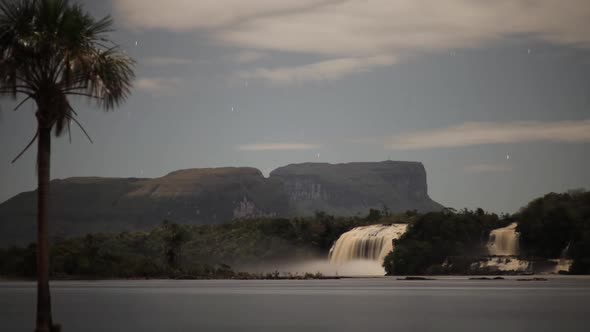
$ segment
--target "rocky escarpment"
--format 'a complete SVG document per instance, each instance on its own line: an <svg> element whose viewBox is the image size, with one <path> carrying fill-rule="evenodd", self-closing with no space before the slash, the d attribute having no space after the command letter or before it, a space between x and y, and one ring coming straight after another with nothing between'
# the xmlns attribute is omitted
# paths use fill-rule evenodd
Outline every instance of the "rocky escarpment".
<svg viewBox="0 0 590 332"><path fill-rule="evenodd" d="M181 223L208 224L225 222L233 219L263 216L297 216L310 215L318 211L344 216L366 214L369 208L381 209L386 206L393 212L415 209L422 211L436 210L442 208L427 196L426 175L423 164L406 162L382 162L378 163L320 164L303 164L284 166L272 172L266 179L259 170L252 168L225 168L180 170L159 178L150 179L130 178L72 178L51 181L50 210L50 232L52 237L62 237L87 233L128 231L150 228L166 219ZM25 243L34 240L36 195L34 191L19 194L0 205L0 246Z"/></svg>
<svg viewBox="0 0 590 332"><path fill-rule="evenodd" d="M146 229L158 224L167 219L181 223L206 224L222 223L237 218L283 215L287 214L288 202L281 183L264 177L259 170L252 168L218 168L214 169L192 169L173 172L160 178L148 179L125 178L121 179L105 178L71 178L63 180L55 180L51 181L50 210L50 233L52 237L60 237L99 232L115 232ZM19 194L0 205L0 245L23 243L33 240L35 232L36 193L33 191Z"/></svg>
<svg viewBox="0 0 590 332"><path fill-rule="evenodd" d="M287 203L282 184L278 180L264 178L261 172L254 168L217 168L213 169L192 169L173 172L166 176L141 182L137 188L125 194L120 203L122 206L131 205L150 207L155 215L183 223L192 222L216 223L238 218L284 215L287 210Z"/></svg>
<svg viewBox="0 0 590 332"><path fill-rule="evenodd" d="M331 214L340 215L354 215L365 214L370 208L379 209L387 208L393 212L402 212L415 209L422 212L439 210L443 207L429 198L427 191L426 170L420 162L407 162L385 161L376 163L368 162L349 163L332 165L327 163L314 163L294 164L279 168L270 173L270 179L280 179L284 184L289 200L290 215L309 215L317 211L324 211Z"/></svg>

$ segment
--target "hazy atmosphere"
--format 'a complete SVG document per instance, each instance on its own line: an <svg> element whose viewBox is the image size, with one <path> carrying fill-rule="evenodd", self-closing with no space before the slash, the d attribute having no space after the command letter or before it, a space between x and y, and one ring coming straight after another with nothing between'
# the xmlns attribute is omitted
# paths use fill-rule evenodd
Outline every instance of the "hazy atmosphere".
<svg viewBox="0 0 590 332"><path fill-rule="evenodd" d="M253 1L181 1L129 0L83 1L93 16L114 15L117 32L111 36L138 62L133 94L122 107L106 115L83 100L77 106L80 119L94 140L93 146L75 129L71 145L66 137L54 141L51 178L81 176L132 177L159 177L177 169L226 166L253 166L266 173L288 163L403 160L424 162L427 172L430 197L444 205L457 208L480 207L493 212L514 212L533 198L552 191L559 192L590 185L590 5L585 1L493 1L446 1L444 6L435 1L347 1L343 0ZM33 149L14 164L9 164L34 135L34 103L25 104L20 112L11 112L16 104L2 98L0 118L0 203L18 193L36 188Z"/></svg>
<svg viewBox="0 0 590 332"><path fill-rule="evenodd" d="M0 0L0 330L25 332L114 331L306 331L537 331L588 331L590 289L590 0Z"/></svg>

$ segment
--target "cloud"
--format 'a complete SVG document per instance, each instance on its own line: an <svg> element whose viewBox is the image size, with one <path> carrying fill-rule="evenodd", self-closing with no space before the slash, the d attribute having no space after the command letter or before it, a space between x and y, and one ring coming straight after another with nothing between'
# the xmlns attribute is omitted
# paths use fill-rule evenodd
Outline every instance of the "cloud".
<svg viewBox="0 0 590 332"><path fill-rule="evenodd" d="M143 62L148 65L156 66L179 65L183 65L192 64L194 61L191 59L182 58L168 57L150 57L143 59Z"/></svg>
<svg viewBox="0 0 590 332"><path fill-rule="evenodd" d="M534 142L564 142L569 143L590 142L590 118L589 120L573 121L541 122L536 121L500 123L490 122L470 122L447 128L428 131L418 132L395 136L388 139L386 143L386 148L397 150L414 150L473 146L477 145Z"/></svg>
<svg viewBox="0 0 590 332"><path fill-rule="evenodd" d="M264 17L268 15L275 16L281 16L288 13L302 11L326 3L340 2L340 0L250 0L246 1L242 0L193 1L189 0L167 0L165 7L160 0L114 0L114 8L117 14L121 17L122 21L132 27L152 29L165 29L173 31L188 31L198 29L205 29L220 28L239 24L247 20Z"/></svg>
<svg viewBox="0 0 590 332"><path fill-rule="evenodd" d="M391 56L381 55L381 56L358 58L341 58L324 61L311 64L293 67L265 68L260 68L250 71L243 71L238 74L242 79L261 79L277 84L286 84L313 81L335 80L351 74L368 71L375 67L387 66L395 63L395 58Z"/></svg>
<svg viewBox="0 0 590 332"><path fill-rule="evenodd" d="M121 21L134 28L145 29L164 29L174 31L206 31L212 38L230 45L253 50L268 50L327 55L341 57L374 56L381 54L403 55L409 52L478 47L488 42L518 35L554 43L588 47L590 43L590 6L587 0L498 0L492 1L470 0L372 0L368 1L346 0L227 0L205 1L167 0L165 7L160 0L114 0L114 8Z"/></svg>
<svg viewBox="0 0 590 332"><path fill-rule="evenodd" d="M276 82L286 82L341 78L340 70L335 69L336 73L321 71L317 66L342 65L343 60L366 59L387 55L400 59L418 53L429 53L461 48L477 48L493 42L517 36L535 40L578 47L590 47L590 6L587 0L558 1L554 0L395 0L225 0L207 1L167 0L165 7L160 0L113 0L115 13L123 24L135 29L161 29L170 31L204 33L217 43L251 51L238 55L237 62L244 63L255 61L261 52L269 51L322 56L335 59L316 64L309 64L294 68L258 68L249 75ZM376 66L366 66L366 71Z"/></svg>
<svg viewBox="0 0 590 332"><path fill-rule="evenodd" d="M507 172L512 170L512 167L510 165L502 164L475 164L473 165L468 165L464 167L465 172L472 173L492 173Z"/></svg>
<svg viewBox="0 0 590 332"><path fill-rule="evenodd" d="M249 63L257 61L266 56L266 54L264 53L252 51L240 51L235 57L235 61L238 63Z"/></svg>
<svg viewBox="0 0 590 332"><path fill-rule="evenodd" d="M169 96L178 94L183 85L183 80L179 78L150 77L138 78L135 83L135 87L139 90L146 92L153 95L160 96Z"/></svg>
<svg viewBox="0 0 590 332"><path fill-rule="evenodd" d="M320 148L322 146L315 144L289 143L267 143L265 144L251 144L241 145L237 146L237 150L244 151L286 151L307 150L311 150Z"/></svg>

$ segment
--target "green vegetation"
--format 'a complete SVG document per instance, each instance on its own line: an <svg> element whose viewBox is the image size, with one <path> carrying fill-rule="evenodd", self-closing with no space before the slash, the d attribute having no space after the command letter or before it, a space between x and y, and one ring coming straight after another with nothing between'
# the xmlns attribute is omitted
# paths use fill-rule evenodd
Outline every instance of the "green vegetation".
<svg viewBox="0 0 590 332"><path fill-rule="evenodd" d="M425 214L409 211L404 214L392 215L386 211L371 210L366 217L338 218L319 212L313 217L292 219L268 218L241 220L215 225L181 225L165 221L159 226L149 231L111 234L90 234L83 237L55 240L51 254L51 273L54 278L261 278L273 279L288 278L315 278L324 276L298 276L282 275L278 272L261 275L235 272L230 266L237 268L278 261L325 258L334 242L345 232L355 227L376 224L409 223L408 231L395 242L395 250L385 258L384 267L389 275L477 274L500 273L492 268L473 270L473 264L486 260L487 251L485 247L491 230L506 226L515 221L519 222L522 256L540 261L566 254L574 260L570 273L590 274L590 193L578 191L564 194L549 194L533 201L514 216L490 214L481 209L457 211L451 209ZM0 275L17 278L29 278L35 275L36 245L23 248L0 249Z"/></svg>
<svg viewBox="0 0 590 332"><path fill-rule="evenodd" d="M463 256L470 252L475 257L484 254L481 249L481 244L485 242L492 229L505 226L509 220L505 218L501 219L495 214L489 214L480 209L475 211L465 210L458 213L451 209L440 212L436 212L419 215L409 226L407 232L394 242L395 250L385 257L384 267L388 275L431 274L436 274L464 272L466 268L470 265L471 259ZM446 261L451 264L447 264L454 270L445 270L442 264ZM450 257L462 257L453 262L447 261Z"/></svg>
<svg viewBox="0 0 590 332"><path fill-rule="evenodd" d="M406 215L391 215L374 210L365 218L337 218L318 212L315 217L291 219L268 219L238 220L227 224L194 226L174 224L166 221L153 230L145 232L126 232L115 234L92 234L81 237L54 241L51 253L51 273L54 278L228 278L232 277L248 278L257 276L236 273L229 266L243 265L291 259L326 257L331 246L341 234L357 226L379 223L408 222L414 217ZM0 249L0 275L19 278L34 276L36 246L24 248Z"/></svg>
<svg viewBox="0 0 590 332"><path fill-rule="evenodd" d="M457 274L488 273L494 271L472 271L471 266L487 254L484 246L492 229L502 227L514 221L518 223L517 231L520 232L520 247L523 258L538 260L566 257L573 259L573 263L569 272L573 274L590 274L590 193L583 190L576 190L561 194L551 193L534 200L515 215L499 217L494 214L488 214L480 209L473 211L464 210L458 213L451 210L420 215L410 225L407 232L399 239L395 241L395 250L386 257L384 266L388 274L395 275L420 274Z"/></svg>
<svg viewBox="0 0 590 332"><path fill-rule="evenodd" d="M573 262L570 272L576 274L590 274L590 193L583 190L575 190L564 194L550 193L531 202L514 217L518 220L518 228L521 244L527 256L532 257L557 258L563 255L573 258Z"/></svg>

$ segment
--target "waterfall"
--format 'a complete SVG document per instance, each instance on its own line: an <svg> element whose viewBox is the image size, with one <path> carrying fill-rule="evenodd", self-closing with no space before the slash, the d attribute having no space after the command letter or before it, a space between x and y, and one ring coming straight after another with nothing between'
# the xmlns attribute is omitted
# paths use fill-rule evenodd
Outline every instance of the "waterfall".
<svg viewBox="0 0 590 332"><path fill-rule="evenodd" d="M562 250L560 255L560 259L564 260L567 259L569 250L570 249L571 241L569 241L566 247Z"/></svg>
<svg viewBox="0 0 590 332"><path fill-rule="evenodd" d="M556 263L556 265L552 272L554 273L558 273L561 271L569 271L573 262L573 260L572 259L568 259L568 252L570 248L571 242L570 240L567 245L562 251L560 255L560 258L555 260L550 260Z"/></svg>
<svg viewBox="0 0 590 332"><path fill-rule="evenodd" d="M330 251L329 259L331 263L340 264L351 261L358 260L367 260L382 263L386 255L390 253L393 249L393 240L398 238L407 230L407 224L394 224L392 225L375 225L358 227L341 235Z"/></svg>
<svg viewBox="0 0 590 332"><path fill-rule="evenodd" d="M515 256L519 255L519 233L516 232L517 223L513 223L505 227L497 229L491 231L488 242L487 247L488 251L490 255L499 256Z"/></svg>

